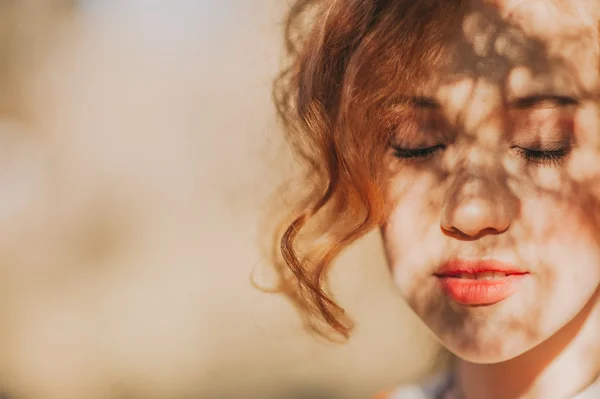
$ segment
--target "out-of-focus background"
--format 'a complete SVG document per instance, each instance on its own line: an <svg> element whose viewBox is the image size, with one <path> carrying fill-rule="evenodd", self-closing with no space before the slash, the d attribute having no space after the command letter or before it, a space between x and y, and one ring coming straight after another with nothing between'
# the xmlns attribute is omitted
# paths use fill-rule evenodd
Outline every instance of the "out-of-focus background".
<svg viewBox="0 0 600 399"><path fill-rule="evenodd" d="M250 277L267 284L274 278L259 249L276 189L295 168L279 135L270 98L271 83L280 66L282 21L291 2L278 0L21 0L0 2L0 384L14 399L202 398L327 399L366 398L381 390L418 377L427 371L435 358L436 344L394 291L376 231L347 251L337 263L332 276L332 289L358 325L349 343L330 343L304 331L299 316L284 297L263 293L252 286Z"/></svg>

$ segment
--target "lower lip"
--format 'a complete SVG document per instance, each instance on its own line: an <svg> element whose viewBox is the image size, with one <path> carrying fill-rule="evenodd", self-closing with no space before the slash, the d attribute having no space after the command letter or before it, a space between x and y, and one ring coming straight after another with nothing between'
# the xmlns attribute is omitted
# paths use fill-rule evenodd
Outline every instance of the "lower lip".
<svg viewBox="0 0 600 399"><path fill-rule="evenodd" d="M526 277L526 274L517 274L491 280L482 280L470 279L446 276L438 276L442 286L443 291L454 301L459 304L472 306L483 305L491 305L503 301L516 292L518 284Z"/></svg>

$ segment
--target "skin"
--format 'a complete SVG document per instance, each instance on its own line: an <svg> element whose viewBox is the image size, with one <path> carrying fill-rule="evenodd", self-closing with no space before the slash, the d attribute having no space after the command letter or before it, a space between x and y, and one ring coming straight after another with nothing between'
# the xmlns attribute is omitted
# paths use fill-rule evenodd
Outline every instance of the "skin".
<svg viewBox="0 0 600 399"><path fill-rule="evenodd" d="M428 157L402 158L392 149L386 159L390 178L385 190L386 201L392 207L381 230L387 257L400 293L443 345L456 355L457 391L465 399L569 398L593 383L600 374L600 138L600 113L597 100L599 63L597 22L600 15L591 2L517 0L513 1L473 1L456 34L447 44L447 56L419 91L402 95L425 97L431 101L410 106L411 131L399 129L393 145L412 150L444 145ZM467 259L497 259L525 269L530 273L510 297L494 305L476 307L460 305L444 294L434 273L442 263L456 257ZM562 150L566 154L548 159L526 158L522 149L547 151Z"/></svg>

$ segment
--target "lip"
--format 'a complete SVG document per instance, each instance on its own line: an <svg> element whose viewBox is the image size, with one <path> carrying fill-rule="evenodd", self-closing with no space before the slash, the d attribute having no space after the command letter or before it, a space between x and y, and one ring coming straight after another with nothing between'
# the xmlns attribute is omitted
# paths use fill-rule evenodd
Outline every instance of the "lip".
<svg viewBox="0 0 600 399"><path fill-rule="evenodd" d="M454 259L442 265L433 275L440 281L443 292L455 302L462 305L472 306L493 305L506 299L517 291L519 283L529 275L528 271L507 263L495 260L476 260ZM505 276L492 279L475 279L475 273L504 273Z"/></svg>

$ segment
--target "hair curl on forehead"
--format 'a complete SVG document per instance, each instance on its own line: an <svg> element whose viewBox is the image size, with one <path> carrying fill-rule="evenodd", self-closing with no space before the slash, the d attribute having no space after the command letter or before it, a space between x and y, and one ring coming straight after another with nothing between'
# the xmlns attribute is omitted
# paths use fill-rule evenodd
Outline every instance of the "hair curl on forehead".
<svg viewBox="0 0 600 399"><path fill-rule="evenodd" d="M382 161L388 145L392 117L386 113L386 103L397 94L413 90L417 84L427 78L433 64L439 61L444 42L457 29L464 1L456 0L298 0L291 6L285 26L285 41L289 65L274 83L274 100L283 131L296 156L305 166L304 184L308 189L291 217L284 222L280 233L276 235L276 261L282 271L281 288L307 315L315 316L346 337L353 325L326 289L327 272L332 262L344 248L381 224L385 220L386 210L380 191L385 178Z"/></svg>

